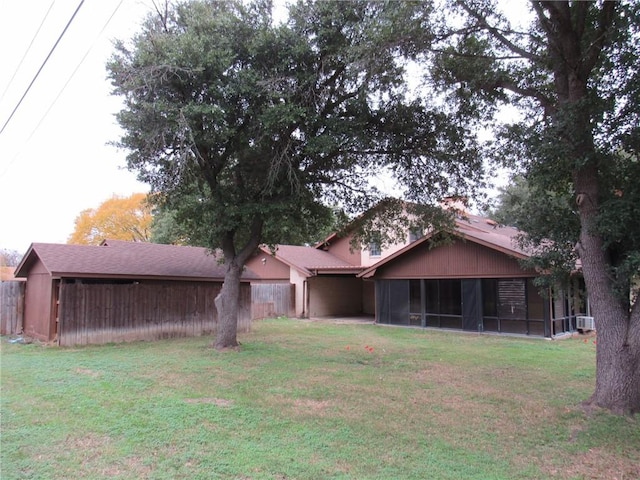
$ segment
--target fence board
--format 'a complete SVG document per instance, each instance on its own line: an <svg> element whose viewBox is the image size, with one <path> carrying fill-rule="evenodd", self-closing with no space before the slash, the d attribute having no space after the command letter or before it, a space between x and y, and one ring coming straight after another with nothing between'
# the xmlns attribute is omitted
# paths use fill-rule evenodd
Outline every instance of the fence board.
<svg viewBox="0 0 640 480"><path fill-rule="evenodd" d="M24 304L24 298L25 282L15 281L2 281L0 284L0 334L5 335L14 335L22 332Z"/></svg>
<svg viewBox="0 0 640 480"><path fill-rule="evenodd" d="M60 326L59 339L60 345L88 344L157 339L175 337L208 335L215 332L217 316L213 299L220 292L220 283L202 282L177 282L170 284L63 284L60 293ZM247 284L242 284L238 328L239 333L249 331L251 322L251 287Z"/></svg>
<svg viewBox="0 0 640 480"><path fill-rule="evenodd" d="M280 316L288 316L290 317L295 315L295 284L281 284L253 284L251 290L251 303L252 309L251 316L254 319L269 318Z"/></svg>

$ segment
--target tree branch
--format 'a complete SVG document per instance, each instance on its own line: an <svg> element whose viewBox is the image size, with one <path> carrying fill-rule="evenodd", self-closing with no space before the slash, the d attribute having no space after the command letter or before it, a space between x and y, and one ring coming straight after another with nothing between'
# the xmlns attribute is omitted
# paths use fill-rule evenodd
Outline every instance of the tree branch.
<svg viewBox="0 0 640 480"><path fill-rule="evenodd" d="M482 86L483 90L489 90L497 88L501 88L525 97L532 98L538 101L548 114L557 111L553 100L538 90L533 88L524 88L519 86L513 82L504 80L497 80L492 84L487 84Z"/></svg>
<svg viewBox="0 0 640 480"><path fill-rule="evenodd" d="M516 53L522 57L537 63L542 62L543 58L528 51L512 42L497 28L490 25L486 20L487 19L477 11L472 8L463 0L458 0L458 3L471 17L475 18L479 25L486 30L497 40L504 46L513 52Z"/></svg>
<svg viewBox="0 0 640 480"><path fill-rule="evenodd" d="M594 67L604 46L606 35L613 22L614 14L619 2L609 1L608 2L604 2L598 19L597 35L585 53L585 59L583 62L580 70L581 78L586 78L586 76Z"/></svg>

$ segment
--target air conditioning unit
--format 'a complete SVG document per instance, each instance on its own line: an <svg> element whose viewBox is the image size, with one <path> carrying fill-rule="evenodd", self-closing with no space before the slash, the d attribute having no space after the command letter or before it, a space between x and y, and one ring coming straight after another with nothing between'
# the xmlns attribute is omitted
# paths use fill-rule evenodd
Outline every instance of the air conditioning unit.
<svg viewBox="0 0 640 480"><path fill-rule="evenodd" d="M577 329L586 330L595 330L595 325L594 318L589 316L576 316L576 327Z"/></svg>

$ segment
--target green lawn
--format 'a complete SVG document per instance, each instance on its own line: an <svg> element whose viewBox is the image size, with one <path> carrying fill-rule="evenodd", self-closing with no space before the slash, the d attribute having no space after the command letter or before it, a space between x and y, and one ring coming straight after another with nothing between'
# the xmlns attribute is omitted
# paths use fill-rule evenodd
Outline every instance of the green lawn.
<svg viewBox="0 0 640 480"><path fill-rule="evenodd" d="M67 479L114 478L123 479L490 479L598 478L629 480L640 477L640 418L615 417L604 412L584 413L578 406L593 390L595 353L593 338L552 341L462 334L357 324L344 325L279 319L256 323L251 333L241 336L241 351L220 353L208 348L211 337L77 348L64 348L9 344L3 338L1 361L2 412L1 479Z"/></svg>

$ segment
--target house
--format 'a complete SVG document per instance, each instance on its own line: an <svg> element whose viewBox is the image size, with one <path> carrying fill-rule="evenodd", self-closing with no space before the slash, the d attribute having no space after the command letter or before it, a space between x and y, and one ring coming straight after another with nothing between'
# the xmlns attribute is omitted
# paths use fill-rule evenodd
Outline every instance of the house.
<svg viewBox="0 0 640 480"><path fill-rule="evenodd" d="M215 331L217 316L214 301L222 286L224 270L217 257L204 248L117 241L106 241L99 246L35 243L31 245L15 272L16 277L27 279L24 297L23 328L24 335L46 342L56 342L63 345L116 342L211 334ZM242 276L239 330L248 330L251 318L251 280L257 278L249 269Z"/></svg>
<svg viewBox="0 0 640 480"><path fill-rule="evenodd" d="M478 332L490 332L552 337L575 329L575 315L584 315L588 306L576 289L541 293L534 281L539 272L522 267L521 261L530 256L517 245L518 231L482 217L466 213L456 216L454 228L444 241L442 232L433 231L419 238L407 232L406 239L383 251L372 247L353 249L350 237L331 236L314 247L277 246L274 253L264 246L248 264L262 282L289 282L295 286L295 314L301 317L372 315L377 323L384 324L454 329Z"/></svg>
<svg viewBox="0 0 640 480"><path fill-rule="evenodd" d="M386 324L444 328L480 332L513 333L551 337L550 301L541 295L533 281L538 276L537 272L522 267L519 261L529 257L514 241L518 233L515 229L499 226L490 220L468 214L465 218L457 218L451 236L445 239L439 238L439 232L432 232L379 262L363 270L358 277L373 280L376 285L376 322Z"/></svg>
<svg viewBox="0 0 640 480"><path fill-rule="evenodd" d="M367 289L357 275L362 269L358 261L349 258L348 249L338 248L335 253L312 247L284 245L279 245L274 253L264 245L247 263L247 267L257 275L258 279L253 281L254 286L261 283L273 283L293 285L294 299L294 314L298 317L314 317L344 315L357 315L363 313L373 314L373 284Z"/></svg>

